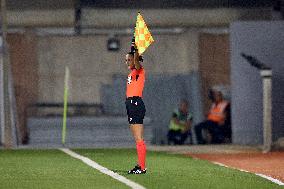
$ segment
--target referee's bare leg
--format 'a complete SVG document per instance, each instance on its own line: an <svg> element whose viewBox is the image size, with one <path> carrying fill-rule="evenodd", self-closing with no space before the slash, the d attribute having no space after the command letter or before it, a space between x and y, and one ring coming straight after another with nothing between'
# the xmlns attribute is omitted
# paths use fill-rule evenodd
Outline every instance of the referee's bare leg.
<svg viewBox="0 0 284 189"><path fill-rule="evenodd" d="M131 124L130 127L131 131L136 142L143 140L145 139L143 137L144 133L144 128L143 124Z"/></svg>

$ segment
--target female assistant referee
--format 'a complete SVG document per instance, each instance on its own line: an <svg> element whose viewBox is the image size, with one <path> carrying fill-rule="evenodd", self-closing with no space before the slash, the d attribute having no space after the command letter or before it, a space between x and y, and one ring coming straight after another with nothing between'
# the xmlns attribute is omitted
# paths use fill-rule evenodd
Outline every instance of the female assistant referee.
<svg viewBox="0 0 284 189"><path fill-rule="evenodd" d="M138 51L134 42L132 41L131 52L127 53L125 61L127 65L130 72L127 79L126 96L126 107L128 118L129 126L132 133L134 137L136 144L137 153L138 159L138 163L133 169L128 171L128 174L145 174L146 172L145 164L146 156L146 145L144 141L143 134L144 134L143 121L146 111L145 106L142 99L142 95L144 87L145 77L145 73L144 68L140 65L143 60L141 56L139 56Z"/></svg>

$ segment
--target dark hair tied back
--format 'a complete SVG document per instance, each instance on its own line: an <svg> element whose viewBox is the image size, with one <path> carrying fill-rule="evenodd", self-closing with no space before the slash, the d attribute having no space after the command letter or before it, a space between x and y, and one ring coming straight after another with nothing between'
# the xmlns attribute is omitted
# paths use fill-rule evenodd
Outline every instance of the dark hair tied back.
<svg viewBox="0 0 284 189"><path fill-rule="evenodd" d="M139 61L142 62L143 62L143 59L142 55L139 55Z"/></svg>
<svg viewBox="0 0 284 189"><path fill-rule="evenodd" d="M142 55L139 55L139 61L142 62L143 62L143 58ZM134 52L131 51L126 54L128 54L134 56Z"/></svg>

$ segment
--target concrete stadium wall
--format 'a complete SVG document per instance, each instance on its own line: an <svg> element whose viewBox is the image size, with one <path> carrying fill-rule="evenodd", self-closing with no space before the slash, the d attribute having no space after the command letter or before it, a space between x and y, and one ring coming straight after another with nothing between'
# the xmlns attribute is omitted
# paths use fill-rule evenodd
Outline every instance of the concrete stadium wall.
<svg viewBox="0 0 284 189"><path fill-rule="evenodd" d="M130 47L131 36L118 36L121 44L121 49L117 52L109 52L106 47L107 40L109 36L105 35L92 35L88 36L83 36L63 37L59 36L47 37L40 37L38 44L39 82L39 96L38 101L47 102L62 102L63 98L63 90L65 66L69 67L71 75L69 102L101 103L100 94L100 86L103 84L112 84L112 75L119 74L127 76L128 72L126 65L124 64L125 54L129 51ZM155 41L145 53L145 61L144 66L148 74L163 74L168 75L185 74L198 69L198 33L195 31L189 31L185 33L177 35L154 35Z"/></svg>
<svg viewBox="0 0 284 189"><path fill-rule="evenodd" d="M215 8L213 9L144 9L140 10L132 9L82 9L82 19L81 23L83 27L89 26L97 28L115 28L130 27L132 28L135 22L137 12L140 11L144 15L147 22L150 26L161 27L170 27L207 26L228 26L232 21L241 20L258 20L263 19L267 20L271 19L271 8L252 8L248 9L228 8ZM75 9L68 9L38 10L34 10L9 10L7 14L7 21L9 26L20 27L70 27L74 26L75 14Z"/></svg>
<svg viewBox="0 0 284 189"><path fill-rule="evenodd" d="M240 53L243 53L254 56L259 60L272 68L273 75L272 80L272 136L274 141L284 136L284 119L283 115L284 109L284 34L284 22L278 21L272 22L237 22L232 24L230 29L231 43L231 74L232 114L232 125L233 143L242 144L262 144L263 140L263 128L262 121L263 117L262 100L262 82L261 77L257 69L249 65L244 58L241 57Z"/></svg>
<svg viewBox="0 0 284 189"><path fill-rule="evenodd" d="M137 12L140 11L149 26L166 27L175 27L198 26L220 26L229 25L232 21L241 20L254 20L265 19L269 20L271 17L271 10L266 8L256 9L239 9L233 8L229 9L223 8L218 8L214 9L149 9L136 10L130 9L84 9L82 13L82 26L109 27L132 27L135 22Z"/></svg>
<svg viewBox="0 0 284 189"><path fill-rule="evenodd" d="M11 27L35 27L33 26L42 27L47 27L45 26L53 27L51 26L64 27L73 26L74 24L75 15L74 13L74 9L56 9L54 10L27 10L15 11L17 10L7 12L7 22L10 28Z"/></svg>

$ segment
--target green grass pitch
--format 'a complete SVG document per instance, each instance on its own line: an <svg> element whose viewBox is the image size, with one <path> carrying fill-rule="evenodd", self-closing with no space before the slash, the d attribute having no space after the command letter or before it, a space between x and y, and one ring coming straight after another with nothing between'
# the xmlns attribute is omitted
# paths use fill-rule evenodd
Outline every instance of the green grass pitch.
<svg viewBox="0 0 284 189"><path fill-rule="evenodd" d="M175 155L159 152L147 152L147 164L148 172L144 175L127 175L126 172L135 165L136 159L136 151L133 149L76 149L74 151L95 161L105 167L129 179L142 185L147 188L165 189L169 188L186 189L204 189L208 188L213 189L271 189L284 188L269 181L249 173L242 172L215 165L205 161L193 159L182 155ZM96 188L100 189L109 188L128 188L127 186L98 171L58 150L0 150L0 189L50 189L59 189Z"/></svg>

